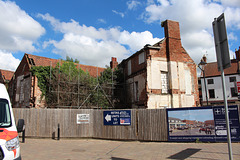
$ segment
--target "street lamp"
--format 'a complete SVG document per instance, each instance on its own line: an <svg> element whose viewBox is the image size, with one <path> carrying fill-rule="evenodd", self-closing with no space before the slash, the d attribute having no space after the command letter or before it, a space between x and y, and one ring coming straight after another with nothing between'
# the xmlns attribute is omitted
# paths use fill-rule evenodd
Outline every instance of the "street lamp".
<svg viewBox="0 0 240 160"><path fill-rule="evenodd" d="M207 89L206 85L205 72L203 68L203 66L205 66L207 63L201 59L200 64L199 62L198 67L203 73L204 83L205 88L205 92L207 104L208 107L208 100ZM200 67L201 65L202 67L202 68Z"/></svg>

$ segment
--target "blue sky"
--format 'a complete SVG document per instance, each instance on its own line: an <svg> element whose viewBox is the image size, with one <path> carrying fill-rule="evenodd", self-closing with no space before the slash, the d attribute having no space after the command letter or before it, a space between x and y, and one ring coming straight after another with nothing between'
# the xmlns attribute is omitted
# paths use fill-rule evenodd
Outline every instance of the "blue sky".
<svg viewBox="0 0 240 160"><path fill-rule="evenodd" d="M102 67L109 64L111 57L117 57L118 61L128 57L140 49L146 44L154 44L164 37L164 31L161 26L161 22L167 19L178 21L180 24L182 43L184 47L195 62L199 63L202 56L206 53L209 62L216 60L214 43L212 29L212 21L222 13L225 13L231 58L236 50L240 45L239 41L240 37L240 0L159 0L57 0L18 0L12 1L0 0L0 69L15 70L23 56L26 53L57 59L61 58L64 59L68 56L79 60L81 64L92 65Z"/></svg>

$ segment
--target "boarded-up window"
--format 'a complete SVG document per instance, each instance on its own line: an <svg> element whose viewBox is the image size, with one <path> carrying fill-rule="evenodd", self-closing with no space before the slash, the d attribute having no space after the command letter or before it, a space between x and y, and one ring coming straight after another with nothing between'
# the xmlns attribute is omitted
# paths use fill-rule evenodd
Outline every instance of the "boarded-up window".
<svg viewBox="0 0 240 160"><path fill-rule="evenodd" d="M20 103L24 101L24 88L25 90L24 85L24 80L21 80L20 85L20 101L19 99Z"/></svg>
<svg viewBox="0 0 240 160"><path fill-rule="evenodd" d="M166 72L161 72L161 76L162 88L162 93L164 93L164 94L168 93L168 73Z"/></svg>
<svg viewBox="0 0 240 160"><path fill-rule="evenodd" d="M145 61L145 53L143 51L140 55L139 53L139 64L146 62Z"/></svg>
<svg viewBox="0 0 240 160"><path fill-rule="evenodd" d="M135 101L139 101L139 93L138 95L139 91L138 86L138 82L137 80L134 84L134 89Z"/></svg>
<svg viewBox="0 0 240 160"><path fill-rule="evenodd" d="M128 63L128 75L131 75L131 60L129 60Z"/></svg>
<svg viewBox="0 0 240 160"><path fill-rule="evenodd" d="M190 72L189 70L185 70L185 82L186 90L186 94L191 95L192 86Z"/></svg>

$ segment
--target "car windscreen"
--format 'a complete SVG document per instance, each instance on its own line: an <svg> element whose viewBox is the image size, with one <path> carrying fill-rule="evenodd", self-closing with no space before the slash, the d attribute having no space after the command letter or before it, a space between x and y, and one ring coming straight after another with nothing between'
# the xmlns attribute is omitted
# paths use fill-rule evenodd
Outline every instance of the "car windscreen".
<svg viewBox="0 0 240 160"><path fill-rule="evenodd" d="M0 99L0 128L3 128L11 126L11 117L9 105L8 101L5 99Z"/></svg>

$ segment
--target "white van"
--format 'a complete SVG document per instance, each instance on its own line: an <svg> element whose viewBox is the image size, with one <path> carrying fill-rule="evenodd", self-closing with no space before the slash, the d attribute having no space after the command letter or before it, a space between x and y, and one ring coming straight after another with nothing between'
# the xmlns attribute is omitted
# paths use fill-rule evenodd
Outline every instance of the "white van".
<svg viewBox="0 0 240 160"><path fill-rule="evenodd" d="M5 85L0 83L0 160L21 160L20 150L18 133L17 131L10 101Z"/></svg>

